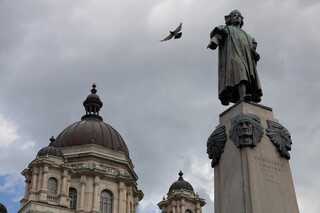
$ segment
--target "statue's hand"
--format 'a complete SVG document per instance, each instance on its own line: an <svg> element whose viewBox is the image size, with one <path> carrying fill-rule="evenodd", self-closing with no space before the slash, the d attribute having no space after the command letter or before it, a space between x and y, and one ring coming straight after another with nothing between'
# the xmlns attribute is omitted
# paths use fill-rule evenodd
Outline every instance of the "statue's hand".
<svg viewBox="0 0 320 213"><path fill-rule="evenodd" d="M260 56L253 48L253 54L255 61L259 61L260 60Z"/></svg>
<svg viewBox="0 0 320 213"><path fill-rule="evenodd" d="M215 50L217 48L217 44L216 44L213 42L211 40L207 47L207 50L209 48L213 50Z"/></svg>

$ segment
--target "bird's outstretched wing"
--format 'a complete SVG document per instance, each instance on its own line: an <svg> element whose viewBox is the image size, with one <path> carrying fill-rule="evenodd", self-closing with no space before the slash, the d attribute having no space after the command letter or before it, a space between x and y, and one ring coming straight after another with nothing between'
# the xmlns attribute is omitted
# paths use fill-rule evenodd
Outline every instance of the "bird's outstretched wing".
<svg viewBox="0 0 320 213"><path fill-rule="evenodd" d="M169 40L174 36L171 34L162 40L160 40L161 42Z"/></svg>
<svg viewBox="0 0 320 213"><path fill-rule="evenodd" d="M174 34L178 33L182 28L182 23L180 23L180 24L177 28L177 29L173 31Z"/></svg>
<svg viewBox="0 0 320 213"><path fill-rule="evenodd" d="M174 31L170 31L170 35L169 35L165 38L162 40L160 40L161 42L169 40L174 37L176 38L174 39L177 39L181 37L182 33L178 33L181 31L182 27L182 23L180 23L180 24Z"/></svg>

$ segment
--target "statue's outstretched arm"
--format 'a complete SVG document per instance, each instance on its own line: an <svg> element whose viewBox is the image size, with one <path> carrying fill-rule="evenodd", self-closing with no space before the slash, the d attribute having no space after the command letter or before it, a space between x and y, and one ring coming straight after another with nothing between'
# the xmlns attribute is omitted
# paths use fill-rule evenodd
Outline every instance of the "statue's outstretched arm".
<svg viewBox="0 0 320 213"><path fill-rule="evenodd" d="M211 38L210 42L207 47L208 48L212 49L212 50L216 49L222 39L222 36L218 34L217 34Z"/></svg>
<svg viewBox="0 0 320 213"><path fill-rule="evenodd" d="M213 50L217 48L217 47L224 38L225 37L227 37L227 33L225 29L224 30L225 26L220 26L215 28L214 29L210 34L210 38L211 38L210 42L207 47L208 48L209 48Z"/></svg>

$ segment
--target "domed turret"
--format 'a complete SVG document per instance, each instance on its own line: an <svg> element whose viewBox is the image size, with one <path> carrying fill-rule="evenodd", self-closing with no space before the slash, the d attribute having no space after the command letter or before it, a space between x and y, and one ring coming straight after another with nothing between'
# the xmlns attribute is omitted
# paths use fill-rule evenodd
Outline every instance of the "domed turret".
<svg viewBox="0 0 320 213"><path fill-rule="evenodd" d="M100 97L96 94L97 90L96 89L95 90L96 86L94 83L92 86L93 87L91 90L91 94L87 96L86 100L83 102L83 106L84 106L86 111L86 115L83 116L81 120L83 120L87 118L95 118L101 121L103 121L102 117L100 115L99 117L99 112L103 104L100 99Z"/></svg>
<svg viewBox="0 0 320 213"><path fill-rule="evenodd" d="M198 194L199 193L195 194L193 188L190 183L189 183L182 178L183 174L181 170L180 169L179 175L179 179L172 184L169 189L169 192L167 193L167 197L164 196L162 200L157 204L162 211L163 212L174 212L178 210L178 211L183 213L190 212L202 212L200 207L202 207L206 204L204 199L200 198Z"/></svg>
<svg viewBox="0 0 320 213"><path fill-rule="evenodd" d="M100 99L100 97L95 93L97 92L95 83L92 86L91 92L83 103L86 113L81 119L81 120L69 126L62 131L58 136L54 145L58 147L81 145L93 143L99 145L109 148L113 150L124 152L129 158L129 152L127 147L124 141L119 133L112 127L108 124L103 122L103 118L98 114L103 104Z"/></svg>
<svg viewBox="0 0 320 213"><path fill-rule="evenodd" d="M0 204L0 213L7 213L7 210L5 206L1 203Z"/></svg>
<svg viewBox="0 0 320 213"><path fill-rule="evenodd" d="M38 152L37 156L52 156L59 157L63 159L64 159L64 156L62 152L59 148L55 147L54 144L55 140L53 136L50 138L50 142L51 141L49 145L43 148Z"/></svg>
<svg viewBox="0 0 320 213"><path fill-rule="evenodd" d="M192 191L194 194L193 186L192 188L191 184L184 180L182 176L183 176L183 174L181 170L180 169L179 176L180 176L178 180L178 181L175 182L170 186L168 194L172 192L174 190L180 190L182 189Z"/></svg>

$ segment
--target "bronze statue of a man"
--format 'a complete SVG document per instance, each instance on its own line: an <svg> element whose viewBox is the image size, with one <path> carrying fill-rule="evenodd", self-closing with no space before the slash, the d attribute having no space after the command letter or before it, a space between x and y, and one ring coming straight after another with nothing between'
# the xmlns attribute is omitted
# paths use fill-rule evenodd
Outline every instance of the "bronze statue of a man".
<svg viewBox="0 0 320 213"><path fill-rule="evenodd" d="M256 67L256 64L260 57L256 51L257 43L251 36L241 29L243 25L243 17L238 10L234 10L229 15L225 16L225 21L226 25L222 25L215 28L211 31L210 36L211 40L207 48L214 50L219 46L219 63L218 67L219 87L219 99L223 105L229 105L229 102L235 103L240 100L244 100L256 102L256 103L261 101L262 91Z"/></svg>

